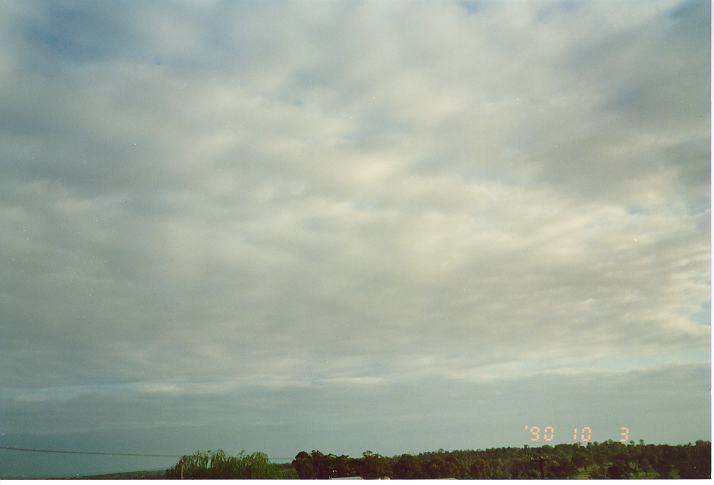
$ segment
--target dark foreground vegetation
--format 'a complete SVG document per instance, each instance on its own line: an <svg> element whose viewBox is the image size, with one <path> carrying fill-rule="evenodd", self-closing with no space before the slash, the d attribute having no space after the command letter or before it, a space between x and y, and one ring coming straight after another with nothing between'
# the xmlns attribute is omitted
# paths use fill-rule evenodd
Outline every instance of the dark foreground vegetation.
<svg viewBox="0 0 714 485"><path fill-rule="evenodd" d="M711 443L702 441L686 445L649 445L608 441L601 443L548 445L536 448L498 448L476 451L466 450L429 452L413 455L387 457L368 451L359 458L326 454L316 451L298 453L291 464L282 465L270 463L266 454L258 453L228 456L221 451L195 454L185 457L165 474L167 478L180 478L182 465L184 478L287 478L318 479L357 476L367 479L385 478L402 479L425 478L496 479L536 479L542 476L547 479L590 478L594 479L659 478L711 478Z"/></svg>

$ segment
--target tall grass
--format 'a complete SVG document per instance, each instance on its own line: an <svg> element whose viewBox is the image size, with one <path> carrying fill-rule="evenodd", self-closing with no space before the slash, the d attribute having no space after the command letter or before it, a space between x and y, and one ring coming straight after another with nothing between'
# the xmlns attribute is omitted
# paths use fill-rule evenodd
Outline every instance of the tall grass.
<svg viewBox="0 0 714 485"><path fill-rule="evenodd" d="M236 456L227 455L223 450L211 451L206 452L197 452L191 455L184 455L175 466L166 471L166 478L177 479L181 477L181 469L183 465L183 477L187 479L298 479L297 474L294 469L285 467L271 462L265 453L257 452L250 454L243 452Z"/></svg>

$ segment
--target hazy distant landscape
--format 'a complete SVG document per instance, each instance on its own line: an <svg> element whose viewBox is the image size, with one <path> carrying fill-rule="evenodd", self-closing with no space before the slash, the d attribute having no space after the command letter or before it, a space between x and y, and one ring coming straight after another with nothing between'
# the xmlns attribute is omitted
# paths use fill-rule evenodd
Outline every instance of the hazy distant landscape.
<svg viewBox="0 0 714 485"><path fill-rule="evenodd" d="M706 0L112 0L1 0L0 16L0 476L66 477L167 469L197 450L223 450L235 458L241 450L260 450L266 457L225 459L231 468L279 473L303 449L295 474L334 465L347 473L530 477L537 471L567 477L703 475L703 451L711 439L711 3ZM334 459L311 455L313 449L337 455Z"/></svg>

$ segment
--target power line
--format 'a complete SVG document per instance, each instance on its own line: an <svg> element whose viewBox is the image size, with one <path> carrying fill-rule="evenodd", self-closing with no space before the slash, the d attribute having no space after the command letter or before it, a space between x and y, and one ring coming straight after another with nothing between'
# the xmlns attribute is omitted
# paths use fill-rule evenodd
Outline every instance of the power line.
<svg viewBox="0 0 714 485"><path fill-rule="evenodd" d="M172 458L180 458L185 455L154 454L144 453L120 452L88 451L64 450L57 450L43 449L0 446L0 450L4 450L26 452L51 453L64 454L98 455L105 456L143 457ZM292 460L292 458L276 457L271 457L270 460Z"/></svg>
<svg viewBox="0 0 714 485"><path fill-rule="evenodd" d="M0 450L4 450L28 452L55 453L66 454L98 455L107 456L117 456L140 457L178 458L182 455L154 454L133 453L111 452L93 451L55 450L45 449L25 448L0 446Z"/></svg>

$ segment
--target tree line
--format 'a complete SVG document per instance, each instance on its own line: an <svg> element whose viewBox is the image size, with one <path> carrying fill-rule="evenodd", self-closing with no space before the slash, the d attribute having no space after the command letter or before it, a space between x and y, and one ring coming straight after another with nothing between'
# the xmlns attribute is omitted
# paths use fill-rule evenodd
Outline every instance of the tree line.
<svg viewBox="0 0 714 485"><path fill-rule="evenodd" d="M358 476L367 479L387 478L404 479L456 478L461 479L533 479L544 478L561 479L584 478L602 479L651 478L711 478L711 444L708 440L685 445L657 445L631 442L627 445L620 442L608 441L601 443L545 445L540 447L505 447L482 450L465 450L426 452L415 455L405 454L388 457L366 450L359 459L343 455L325 454L315 450L310 453L301 450L290 464L271 463L267 455L260 452L230 456L221 450L196 453L182 457L175 466L166 471L166 478L184 478L283 479L287 478L318 479Z"/></svg>
<svg viewBox="0 0 714 485"><path fill-rule="evenodd" d="M325 454L315 450L310 453L303 451L297 454L292 464L300 479L322 479L353 476L359 476L366 479L387 478L399 479L438 478L479 479L541 479L541 464L544 478L562 479L579 478L605 479L646 478L711 478L711 442L703 441L685 445L626 444L620 442L608 441L601 443L547 445L535 448L526 446L522 448L508 447L477 450L436 451L415 455L405 454L388 458L367 450L359 459L343 455Z"/></svg>

